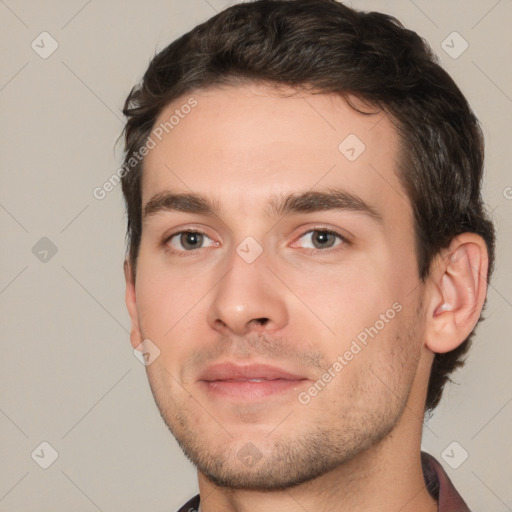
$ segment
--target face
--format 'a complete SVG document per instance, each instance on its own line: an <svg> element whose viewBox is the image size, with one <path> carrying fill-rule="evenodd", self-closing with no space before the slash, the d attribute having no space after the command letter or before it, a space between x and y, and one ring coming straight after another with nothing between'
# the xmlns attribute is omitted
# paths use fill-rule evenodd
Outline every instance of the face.
<svg viewBox="0 0 512 512"><path fill-rule="evenodd" d="M192 94L196 104L146 156L142 181L143 228L135 284L128 280L127 301L132 319L132 345L148 338L161 354L146 367L150 385L163 419L200 472L218 485L254 489L281 488L307 481L363 454L391 432L400 419L412 389L422 347L421 289L415 256L411 207L397 179L398 137L390 120L383 113L363 116L336 95L284 95L266 86L212 88ZM155 126L168 120L188 100L186 96L163 110Z"/></svg>

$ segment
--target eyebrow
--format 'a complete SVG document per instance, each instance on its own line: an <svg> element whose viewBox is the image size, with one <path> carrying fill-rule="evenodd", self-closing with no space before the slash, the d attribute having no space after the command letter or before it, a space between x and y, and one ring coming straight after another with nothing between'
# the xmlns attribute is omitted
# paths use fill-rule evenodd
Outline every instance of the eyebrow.
<svg viewBox="0 0 512 512"><path fill-rule="evenodd" d="M143 211L143 221L150 217L163 212L179 211L183 212L207 215L210 216L216 215L217 205L206 197L195 193L182 193L162 192L153 196L147 203Z"/></svg>
<svg viewBox="0 0 512 512"><path fill-rule="evenodd" d="M293 193L285 196L281 195L272 196L269 200L264 211L269 217L280 217L295 213L310 213L329 210L350 211L360 213L382 225L383 217L373 206L356 195L340 189L331 188L324 191L310 191L299 193ZM159 213L175 211L212 216L218 216L218 203L203 195L195 193L184 193L162 192L153 196L147 203L143 210L143 221Z"/></svg>

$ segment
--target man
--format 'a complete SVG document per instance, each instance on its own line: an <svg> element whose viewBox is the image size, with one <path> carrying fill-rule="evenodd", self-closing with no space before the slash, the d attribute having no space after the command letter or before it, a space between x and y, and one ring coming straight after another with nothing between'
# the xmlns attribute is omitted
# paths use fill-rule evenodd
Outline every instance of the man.
<svg viewBox="0 0 512 512"><path fill-rule="evenodd" d="M153 59L140 85L133 89L126 102L126 154L123 187L128 213L129 252L125 262L126 300L132 323L131 344L146 355L148 380L162 417L198 471L200 494L180 510L223 511L469 511L436 459L420 451L423 416L436 407L450 373L461 364L484 304L494 256L494 232L480 197L484 142L476 119L457 86L437 64L425 42L394 19L379 13L360 13L332 0L259 1L232 6L174 42Z"/></svg>

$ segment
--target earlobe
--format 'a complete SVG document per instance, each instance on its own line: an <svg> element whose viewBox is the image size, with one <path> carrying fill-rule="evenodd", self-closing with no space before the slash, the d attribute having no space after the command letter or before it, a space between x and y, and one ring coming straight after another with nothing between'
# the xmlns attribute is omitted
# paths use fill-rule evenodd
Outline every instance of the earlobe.
<svg viewBox="0 0 512 512"><path fill-rule="evenodd" d="M466 339L474 328L480 317L487 291L488 254L485 242L480 236L472 233L465 233L456 237L445 252L439 256L430 277L432 287L426 329L426 346L435 353L444 353L455 349Z"/></svg>
<svg viewBox="0 0 512 512"><path fill-rule="evenodd" d="M133 348L136 348L143 340L140 330L138 318L138 314L136 300L135 284L130 263L126 259L124 262L124 272L126 285L125 292L125 299L127 308L131 321L130 341Z"/></svg>

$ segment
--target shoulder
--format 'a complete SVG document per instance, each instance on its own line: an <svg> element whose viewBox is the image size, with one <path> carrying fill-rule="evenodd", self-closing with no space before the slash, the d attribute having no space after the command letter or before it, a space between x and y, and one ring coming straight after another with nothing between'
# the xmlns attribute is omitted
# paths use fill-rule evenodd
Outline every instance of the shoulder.
<svg viewBox="0 0 512 512"><path fill-rule="evenodd" d="M197 495L180 508L177 512L197 512L199 507L200 498L199 495Z"/></svg>

